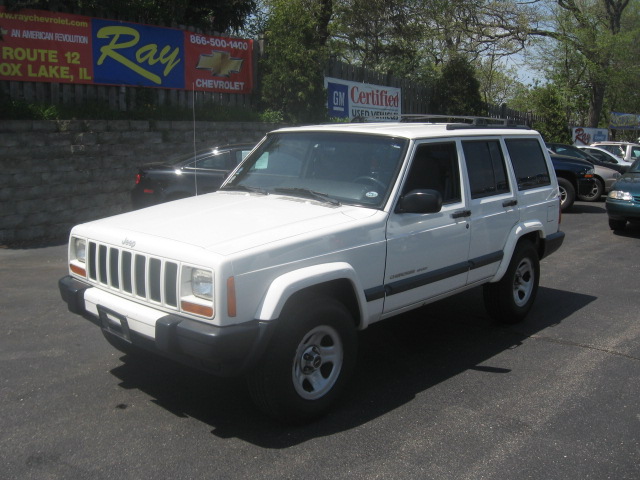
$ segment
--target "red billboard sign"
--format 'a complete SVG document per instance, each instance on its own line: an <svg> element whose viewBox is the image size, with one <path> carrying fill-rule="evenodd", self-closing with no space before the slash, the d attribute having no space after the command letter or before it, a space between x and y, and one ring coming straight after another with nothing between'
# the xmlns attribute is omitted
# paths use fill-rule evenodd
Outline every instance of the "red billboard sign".
<svg viewBox="0 0 640 480"><path fill-rule="evenodd" d="M0 7L0 80L146 86L227 93L251 93L253 86L253 40L248 40L198 34L180 30L45 11L27 10L8 12L5 7Z"/></svg>
<svg viewBox="0 0 640 480"><path fill-rule="evenodd" d="M26 10L15 13L7 13L3 7L0 8L0 79L23 81L72 83L92 83L92 54L90 18L81 16L39 11Z"/></svg>

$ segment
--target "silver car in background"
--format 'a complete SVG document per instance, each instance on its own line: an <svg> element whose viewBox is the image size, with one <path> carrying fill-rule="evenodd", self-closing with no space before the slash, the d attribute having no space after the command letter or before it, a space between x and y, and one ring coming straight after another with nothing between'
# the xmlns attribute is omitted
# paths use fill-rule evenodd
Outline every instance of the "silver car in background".
<svg viewBox="0 0 640 480"><path fill-rule="evenodd" d="M629 142L622 142L609 141L605 142L595 142L590 146L602 148L621 158L625 161L631 163L640 157L640 144L637 144Z"/></svg>
<svg viewBox="0 0 640 480"><path fill-rule="evenodd" d="M630 167L631 163L625 161L621 158L606 150L600 147L594 146L578 146L578 148L586 152L590 155L595 157L601 160L623 168L625 170L620 173L624 173Z"/></svg>

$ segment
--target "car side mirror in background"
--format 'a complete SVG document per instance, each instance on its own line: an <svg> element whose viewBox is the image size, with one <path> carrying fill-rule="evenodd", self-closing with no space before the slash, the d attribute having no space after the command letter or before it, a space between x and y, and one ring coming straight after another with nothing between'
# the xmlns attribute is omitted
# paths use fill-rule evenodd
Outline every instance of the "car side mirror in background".
<svg viewBox="0 0 640 480"><path fill-rule="evenodd" d="M418 213L422 214L429 213L435 213L440 211L442 207L442 196L439 191L428 189L420 189L416 190L413 190L402 196L396 208L396 213Z"/></svg>

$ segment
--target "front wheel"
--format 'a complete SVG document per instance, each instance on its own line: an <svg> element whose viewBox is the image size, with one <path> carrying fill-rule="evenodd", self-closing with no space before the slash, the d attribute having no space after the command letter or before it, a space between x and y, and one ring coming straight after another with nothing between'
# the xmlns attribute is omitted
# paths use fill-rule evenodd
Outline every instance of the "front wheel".
<svg viewBox="0 0 640 480"><path fill-rule="evenodd" d="M578 195L578 199L582 201L590 202L594 202L599 200L602 195L604 191L604 187L602 182L598 179L595 179L591 191L586 195Z"/></svg>
<svg viewBox="0 0 640 480"><path fill-rule="evenodd" d="M506 273L500 281L486 284L483 288L485 307L490 315L499 322L513 324L523 320L529 311L536 297L539 281L539 260L537 252L533 245L527 241L521 241L516 248Z"/></svg>
<svg viewBox="0 0 640 480"><path fill-rule="evenodd" d="M609 226L611 230L615 231L622 230L626 227L626 220L611 219L611 217L608 221Z"/></svg>
<svg viewBox="0 0 640 480"><path fill-rule="evenodd" d="M259 365L248 377L249 390L254 401L260 409L279 420L293 422L308 420L325 412L341 393L355 365L357 345L357 334L353 318L343 304L329 297L315 296L300 298L283 311L273 338Z"/></svg>
<svg viewBox="0 0 640 480"><path fill-rule="evenodd" d="M563 212L571 208L574 203L576 197L576 193L575 189L569 180L561 177L557 178L560 194L560 205Z"/></svg>

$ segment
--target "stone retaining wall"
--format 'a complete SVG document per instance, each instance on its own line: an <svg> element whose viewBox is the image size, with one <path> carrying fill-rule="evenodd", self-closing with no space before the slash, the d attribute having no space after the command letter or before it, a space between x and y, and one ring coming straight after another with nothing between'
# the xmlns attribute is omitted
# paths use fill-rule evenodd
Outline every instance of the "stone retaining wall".
<svg viewBox="0 0 640 480"><path fill-rule="evenodd" d="M209 146L245 142L256 142L268 131L279 127L274 124L230 122L195 122L152 121L1 121L0 126L0 245L17 245L38 242L65 240L73 225L131 210L129 193L134 184L135 169L140 164L165 159L172 154L194 151L194 127L197 150Z"/></svg>

